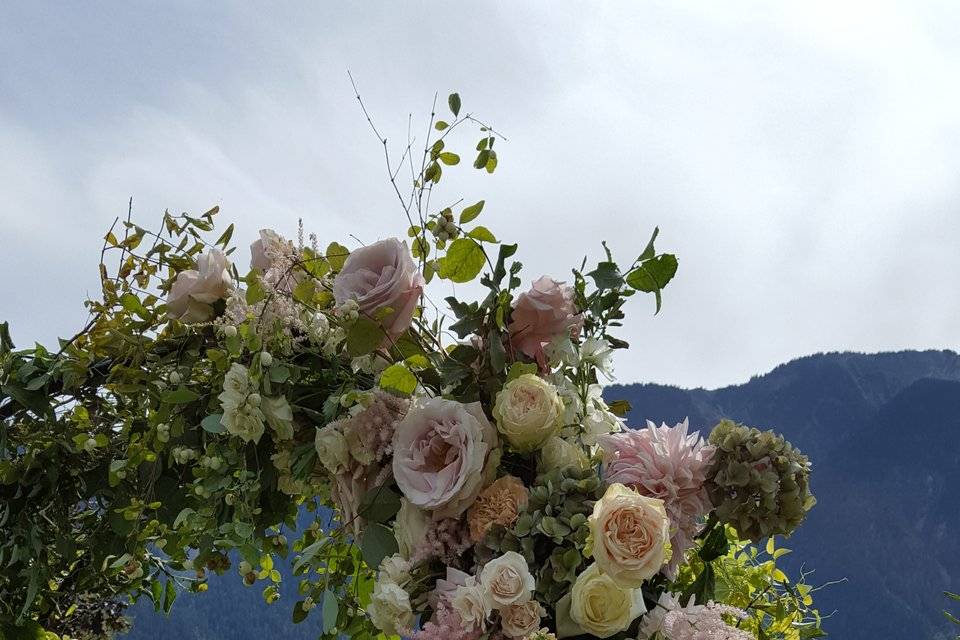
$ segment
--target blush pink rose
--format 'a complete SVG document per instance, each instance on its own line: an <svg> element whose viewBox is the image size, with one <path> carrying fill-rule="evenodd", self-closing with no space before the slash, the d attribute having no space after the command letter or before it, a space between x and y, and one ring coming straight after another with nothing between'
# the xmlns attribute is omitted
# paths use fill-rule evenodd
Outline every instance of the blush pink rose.
<svg viewBox="0 0 960 640"><path fill-rule="evenodd" d="M465 404L441 398L430 398L411 408L405 417L397 424L393 441L393 473L398 486L409 502L422 509L432 511L435 519L457 517L471 506L484 486L488 485L495 475L500 453L496 431L485 415L479 402Z"/></svg>
<svg viewBox="0 0 960 640"><path fill-rule="evenodd" d="M212 304L218 300L225 298L232 287L232 280L230 274L230 264L223 252L217 249L211 249L198 256L196 269L185 270L179 273L168 294L167 299L168 316L188 324L207 321L213 318L214 312Z"/></svg>
<svg viewBox="0 0 960 640"><path fill-rule="evenodd" d="M377 318L377 312L389 308L391 312L379 319L388 336L395 338L404 332L410 325L424 286L424 280L411 257L406 244L395 238L390 238L359 249L350 254L334 281L333 290L335 301L339 305L350 299L357 301L361 315Z"/></svg>
<svg viewBox="0 0 960 640"><path fill-rule="evenodd" d="M543 347L558 335L567 334L573 337L577 336L582 326L582 316L578 314L574 304L573 288L546 276L542 277L534 281L530 290L519 295L514 304L511 320L508 328L512 345L527 355L540 361L544 359Z"/></svg>

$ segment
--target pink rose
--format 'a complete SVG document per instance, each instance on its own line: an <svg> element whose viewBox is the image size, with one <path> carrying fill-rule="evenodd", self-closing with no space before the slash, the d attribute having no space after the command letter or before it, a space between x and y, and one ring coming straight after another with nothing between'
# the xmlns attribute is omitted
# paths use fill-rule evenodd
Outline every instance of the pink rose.
<svg viewBox="0 0 960 640"><path fill-rule="evenodd" d="M335 301L339 305L350 299L356 300L361 314L377 319L390 337L395 338L404 332L410 325L424 285L424 279L417 270L405 243L395 238L390 238L359 249L350 254L334 281L333 289ZM377 312L388 308L392 311L380 319L376 316Z"/></svg>
<svg viewBox="0 0 960 640"><path fill-rule="evenodd" d="M546 276L534 281L530 290L519 295L514 304L511 321L508 328L513 346L529 356L538 360L544 360L543 346L549 343L555 336L566 334L576 337L582 326L582 316L578 314L573 301L573 288Z"/></svg>
<svg viewBox="0 0 960 640"><path fill-rule="evenodd" d="M188 324L207 321L213 318L214 311L211 305L218 300L225 298L232 287L232 280L230 274L230 263L219 249L209 249L197 257L197 269L186 270L179 273L170 290L167 297L168 316Z"/></svg>
<svg viewBox="0 0 960 640"><path fill-rule="evenodd" d="M396 427L393 443L394 452L393 471L398 486L410 503L420 508L432 511L435 519L457 517L470 507L483 487L493 481L500 454L496 431L483 412L479 402L465 404L441 398L430 398L412 408Z"/></svg>

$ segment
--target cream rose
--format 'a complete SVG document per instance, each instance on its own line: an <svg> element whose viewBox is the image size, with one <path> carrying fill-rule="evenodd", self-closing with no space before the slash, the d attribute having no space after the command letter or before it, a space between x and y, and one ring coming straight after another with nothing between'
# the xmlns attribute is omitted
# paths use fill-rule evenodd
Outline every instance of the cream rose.
<svg viewBox="0 0 960 640"><path fill-rule="evenodd" d="M514 639L521 639L539 630L542 617L546 615L545 609L535 599L525 602L508 606L500 611L502 629L505 635Z"/></svg>
<svg viewBox="0 0 960 640"><path fill-rule="evenodd" d="M465 404L441 398L430 398L410 409L406 415L396 426L393 442L393 471L397 484L409 502L418 507L432 511L435 518L458 517L472 504L483 487L492 481L500 457L496 432L486 417L479 402Z"/></svg>
<svg viewBox="0 0 960 640"><path fill-rule="evenodd" d="M450 605L459 615L464 625L475 630L485 630L487 621L491 611L485 592L481 585L476 582L475 578L471 576L466 580L466 584L457 587L450 600Z"/></svg>
<svg viewBox="0 0 960 640"><path fill-rule="evenodd" d="M401 506L396 518L394 529L394 534L397 541L400 554L406 558L410 558L415 547L422 541L428 525L428 516L402 496L400 500Z"/></svg>
<svg viewBox="0 0 960 640"><path fill-rule="evenodd" d="M225 299L233 284L230 274L230 264L223 252L217 249L208 249L197 258L196 269L180 271L167 296L168 317L188 324L208 321L213 318L214 312L212 304L218 300Z"/></svg>
<svg viewBox="0 0 960 640"><path fill-rule="evenodd" d="M640 589L626 588L619 585L608 575L601 572L598 564L593 564L578 576L570 595L570 618L584 631L600 638L606 638L627 629L635 618L646 611Z"/></svg>
<svg viewBox="0 0 960 640"><path fill-rule="evenodd" d="M525 558L517 552L509 551L500 556L486 563L479 574L479 581L488 600L490 608L501 610L508 606L528 601L535 587L535 580L530 572Z"/></svg>
<svg viewBox="0 0 960 640"><path fill-rule="evenodd" d="M340 271L334 279L333 291L336 304L341 305L349 300L355 300L360 314L374 318L379 321L389 336L395 338L405 331L410 325L424 285L424 279L417 270L406 244L395 238L390 238L358 249L349 255ZM390 312L383 316L376 314L390 308Z"/></svg>
<svg viewBox="0 0 960 640"><path fill-rule="evenodd" d="M410 631L413 625L414 618L408 593L394 582L376 582L370 602L365 611L374 625L387 635L404 635Z"/></svg>
<svg viewBox="0 0 960 640"><path fill-rule="evenodd" d="M564 406L555 388L548 382L534 374L524 374L507 383L498 394L493 410L498 429L512 447L521 452L528 452L538 449L551 437L557 433L561 425Z"/></svg>
<svg viewBox="0 0 960 640"><path fill-rule="evenodd" d="M618 482L608 487L602 499L595 503L593 512L589 519L593 556L599 569L620 585L626 587L639 587L642 582L659 572L668 558L669 527L670 523L662 500L644 496Z"/></svg>
<svg viewBox="0 0 960 640"><path fill-rule="evenodd" d="M344 435L333 425L327 425L316 430L315 445L319 461L332 474L337 474L346 467L349 461L348 445Z"/></svg>
<svg viewBox="0 0 960 640"><path fill-rule="evenodd" d="M578 446L558 436L554 436L549 439L539 451L538 464L538 470L542 473L554 469L569 467L575 467L579 469L585 469L590 466L590 462L583 450Z"/></svg>

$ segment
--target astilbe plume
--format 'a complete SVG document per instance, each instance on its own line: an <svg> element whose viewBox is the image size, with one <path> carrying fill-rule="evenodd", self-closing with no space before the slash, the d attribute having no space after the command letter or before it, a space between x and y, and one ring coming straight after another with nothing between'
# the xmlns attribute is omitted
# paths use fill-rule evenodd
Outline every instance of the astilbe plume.
<svg viewBox="0 0 960 640"><path fill-rule="evenodd" d="M676 595L665 591L660 597L656 605L644 616L637 635L638 640L753 640L753 635L727 623L722 616L738 619L746 618L746 614L743 610L711 601L704 605L696 604L695 597L691 597L686 606L681 605Z"/></svg>
<svg viewBox="0 0 960 640"><path fill-rule="evenodd" d="M422 628L418 630L411 636L411 640L476 640L483 634L482 630L464 624L457 612L444 601L440 599L432 619L423 624Z"/></svg>
<svg viewBox="0 0 960 640"><path fill-rule="evenodd" d="M660 425L648 422L646 428L599 436L598 441L604 452L603 477L609 483L619 482L632 488L644 495L663 500L673 529L671 541L672 557L664 571L670 578L674 577L686 551L693 546L702 519L712 508L706 488L707 474L716 449L705 443L698 433L688 434L688 420L674 426Z"/></svg>
<svg viewBox="0 0 960 640"><path fill-rule="evenodd" d="M354 530L359 534L363 525L358 513L361 501L368 490L382 484L392 476L391 466L383 462L392 452L392 440L396 425L406 412L410 401L376 390L366 407L354 415L332 422L330 426L342 432L349 446L350 461L346 468L336 475L332 493L341 510L341 515L343 523L352 523Z"/></svg>
<svg viewBox="0 0 960 640"><path fill-rule="evenodd" d="M462 567L463 561L462 554L473 546L468 525L462 519L454 518L449 518L429 521L422 540L412 549L410 561L413 565L430 559L437 559L450 566Z"/></svg>

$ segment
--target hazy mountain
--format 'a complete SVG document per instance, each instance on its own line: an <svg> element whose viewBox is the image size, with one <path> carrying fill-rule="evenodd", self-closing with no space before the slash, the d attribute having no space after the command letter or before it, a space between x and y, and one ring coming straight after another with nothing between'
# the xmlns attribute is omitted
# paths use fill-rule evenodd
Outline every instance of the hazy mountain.
<svg viewBox="0 0 960 640"><path fill-rule="evenodd" d="M900 638L927 640L952 637L940 611L945 604L941 591L960 589L960 356L950 350L873 354L829 353L797 359L745 384L714 390L688 390L648 383L608 387L607 397L628 399L633 407L627 421L636 427L645 419L673 423L689 416L691 427L707 431L722 417L781 432L810 456L814 464L813 489L819 501L802 528L785 544L796 552L784 558L795 574L801 561L807 569L816 569L815 583L844 578L848 581L817 593L822 612L838 611L824 626L834 637L849 640Z"/></svg>
<svg viewBox="0 0 960 640"><path fill-rule="evenodd" d="M634 407L627 419L633 427L648 419L673 423L689 416L691 427L707 431L722 417L778 430L810 456L814 464L813 489L819 501L801 530L784 544L796 551L782 560L795 576L801 563L815 571L813 582L847 579L816 594L822 612L838 611L825 625L831 636L843 640L878 640L882 639L939 640L953 637L939 611L947 604L940 595L943 590L960 591L960 356L950 350L872 354L831 353L805 357L783 365L744 384L713 390L687 389L651 384L613 385L606 390L607 399L628 399ZM290 624L290 608L295 600L292 580L283 585L284 595L276 605L264 606L259 588L245 588L235 574L212 580L207 594L180 597L169 620L163 620L142 604L135 607L135 625L128 639L251 640L281 635L292 640L317 637L314 616L301 625Z"/></svg>

